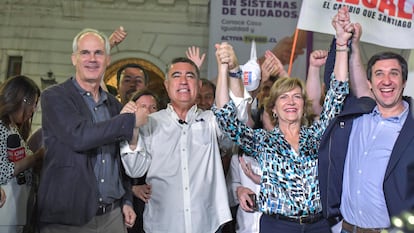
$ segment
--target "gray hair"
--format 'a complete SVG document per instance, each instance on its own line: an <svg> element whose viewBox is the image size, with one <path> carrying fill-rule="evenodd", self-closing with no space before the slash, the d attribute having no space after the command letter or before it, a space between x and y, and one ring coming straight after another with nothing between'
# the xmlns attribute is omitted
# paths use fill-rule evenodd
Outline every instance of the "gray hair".
<svg viewBox="0 0 414 233"><path fill-rule="evenodd" d="M168 77L168 73L172 66L173 65L177 63L187 63L191 65L195 68L196 72L196 79L200 80L200 71L198 67L191 59L184 57L176 57L178 58L174 58L167 67L166 69L165 78L166 80L170 79Z"/></svg>
<svg viewBox="0 0 414 233"><path fill-rule="evenodd" d="M72 47L73 53L76 53L78 49L78 42L81 37L86 34L94 34L98 36L103 40L104 40L105 48L105 52L108 56L110 53L110 45L108 37L103 33L95 29L87 28L86 28L81 31L74 37Z"/></svg>

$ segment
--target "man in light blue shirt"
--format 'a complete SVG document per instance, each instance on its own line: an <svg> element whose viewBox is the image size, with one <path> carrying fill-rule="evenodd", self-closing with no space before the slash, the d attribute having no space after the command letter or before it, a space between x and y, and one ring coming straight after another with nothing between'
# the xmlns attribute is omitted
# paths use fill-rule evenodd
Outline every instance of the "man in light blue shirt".
<svg viewBox="0 0 414 233"><path fill-rule="evenodd" d="M359 232L379 232L383 229L391 226L390 220L392 216L399 215L402 211L414 209L414 119L410 106L413 100L402 96L405 87L408 74L407 62L401 55L390 52L384 52L374 55L368 62L366 76L362 72L363 67L359 53L359 41L361 34L361 25L356 24L351 46L350 73L351 82L355 96L348 97L341 114L331 122L330 126L326 131L319 150L319 174L322 204L325 217L343 216L342 233Z"/></svg>

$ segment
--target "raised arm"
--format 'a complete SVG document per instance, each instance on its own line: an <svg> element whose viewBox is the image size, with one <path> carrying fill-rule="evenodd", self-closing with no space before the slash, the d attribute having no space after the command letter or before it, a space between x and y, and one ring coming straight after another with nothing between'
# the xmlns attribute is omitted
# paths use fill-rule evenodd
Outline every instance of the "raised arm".
<svg viewBox="0 0 414 233"><path fill-rule="evenodd" d="M216 105L220 108L229 101L228 89L230 88L235 97L244 97L244 86L241 79L242 77L242 73L235 53L232 46L225 42L220 44L216 44L216 56L218 67L218 75L216 93Z"/></svg>
<svg viewBox="0 0 414 233"><path fill-rule="evenodd" d="M348 54L349 50L348 45L348 41L351 37L354 29L354 25L349 21L349 14L345 14L349 11L347 7L343 7L339 9L337 16L336 14L333 20L332 24L335 29L336 33L336 51L334 71L335 77L338 81L344 81L348 80Z"/></svg>
<svg viewBox="0 0 414 233"><path fill-rule="evenodd" d="M313 111L318 115L322 112L322 107L320 103L322 92L320 76L320 71L321 67L325 64L328 56L328 51L324 50L315 50L310 54L309 61L309 66L307 78L306 83L306 91L309 97L312 101Z"/></svg>
<svg viewBox="0 0 414 233"><path fill-rule="evenodd" d="M362 33L362 29L360 23L354 23L354 32L352 37L351 50L350 58L349 63L350 81L351 85L350 87L353 94L357 97L369 96L373 98L373 94L370 90L367 79L364 66L363 65L360 52L360 40Z"/></svg>
<svg viewBox="0 0 414 233"><path fill-rule="evenodd" d="M221 44L217 44L215 45L216 49L216 57L218 68L218 73L216 87L216 94L215 99L216 105L218 108L222 108L225 104L229 102L230 96L229 98L228 87L228 67L229 67L228 63L230 59L229 55L223 47L226 45Z"/></svg>

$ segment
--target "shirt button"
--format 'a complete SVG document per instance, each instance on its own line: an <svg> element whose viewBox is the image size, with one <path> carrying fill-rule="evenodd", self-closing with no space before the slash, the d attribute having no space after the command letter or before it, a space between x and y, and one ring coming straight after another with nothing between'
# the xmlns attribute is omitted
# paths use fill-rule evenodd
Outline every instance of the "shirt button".
<svg viewBox="0 0 414 233"><path fill-rule="evenodd" d="M105 162L105 160L102 160L103 165Z"/></svg>
<svg viewBox="0 0 414 233"><path fill-rule="evenodd" d="M96 107L94 107L94 111L97 111L99 109Z"/></svg>
<svg viewBox="0 0 414 233"><path fill-rule="evenodd" d="M362 170L358 170L358 173L361 174L362 174Z"/></svg>
<svg viewBox="0 0 414 233"><path fill-rule="evenodd" d="M104 181L104 179L101 179L101 183L105 182Z"/></svg>

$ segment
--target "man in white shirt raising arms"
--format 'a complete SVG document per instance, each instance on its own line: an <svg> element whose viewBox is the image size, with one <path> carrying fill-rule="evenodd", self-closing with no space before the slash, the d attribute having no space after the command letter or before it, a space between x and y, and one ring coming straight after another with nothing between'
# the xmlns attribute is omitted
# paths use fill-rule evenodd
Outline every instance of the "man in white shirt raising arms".
<svg viewBox="0 0 414 233"><path fill-rule="evenodd" d="M175 58L168 67L165 83L166 89L171 101L167 108L150 115L146 124L134 129L135 138L128 142L121 145L121 155L124 166L128 175L132 177L140 177L147 171L146 183L152 184L152 192L144 212L144 230L148 233L175 232L190 233L194 232L213 233L217 231L221 225L231 220L224 175L218 146L222 136L213 114L210 110L206 111L199 109L195 103L201 84L199 70L196 64L187 58ZM231 67L238 67L237 59L231 46L223 42L220 46L223 55ZM248 96L242 86L231 86L233 94L238 97ZM243 98L234 98L236 102L241 103L240 108L246 107ZM239 112L246 112L241 109Z"/></svg>

